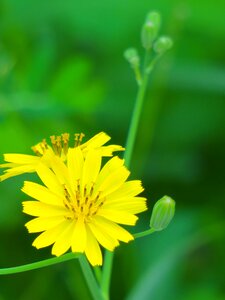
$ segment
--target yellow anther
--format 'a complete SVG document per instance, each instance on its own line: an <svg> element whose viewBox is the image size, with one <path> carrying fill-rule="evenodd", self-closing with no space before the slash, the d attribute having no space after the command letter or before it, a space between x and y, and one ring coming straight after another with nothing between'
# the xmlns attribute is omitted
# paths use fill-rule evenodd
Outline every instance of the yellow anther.
<svg viewBox="0 0 225 300"><path fill-rule="evenodd" d="M69 133L65 133L63 134L62 135L63 145L63 149L65 156L67 154L68 150L69 137L70 137Z"/></svg>
<svg viewBox="0 0 225 300"><path fill-rule="evenodd" d="M48 149L48 145L47 144L46 139L43 139L41 144L42 144L45 149Z"/></svg>
<svg viewBox="0 0 225 300"><path fill-rule="evenodd" d="M57 136L56 138L56 142L57 146L61 146L61 136Z"/></svg>
<svg viewBox="0 0 225 300"><path fill-rule="evenodd" d="M52 136L50 136L50 138L52 145L56 144L56 140L54 135Z"/></svg>
<svg viewBox="0 0 225 300"><path fill-rule="evenodd" d="M36 155L38 156L42 156L42 155L39 150L38 150L36 146L35 146L31 147L31 148Z"/></svg>
<svg viewBox="0 0 225 300"><path fill-rule="evenodd" d="M63 132L62 137L63 142L68 144L70 135L68 134L70 133L64 133Z"/></svg>
<svg viewBox="0 0 225 300"><path fill-rule="evenodd" d="M80 133L79 140L80 144L81 143L83 138L85 135L84 133Z"/></svg>

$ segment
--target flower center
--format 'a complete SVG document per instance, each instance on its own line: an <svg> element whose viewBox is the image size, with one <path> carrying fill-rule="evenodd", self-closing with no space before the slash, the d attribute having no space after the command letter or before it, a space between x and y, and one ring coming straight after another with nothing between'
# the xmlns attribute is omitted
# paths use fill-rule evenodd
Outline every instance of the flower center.
<svg viewBox="0 0 225 300"><path fill-rule="evenodd" d="M90 221L92 216L96 215L97 212L99 208L103 205L104 201L104 199L100 199L100 194L101 194L100 190L95 196L93 196L94 186L94 182L89 189L89 192L86 186L85 186L82 191L78 180L77 188L74 194L69 191L69 190L65 185L63 186L64 190L65 199L64 200L64 206L68 209L68 214L64 217L69 220L76 219L80 217L82 217L86 222Z"/></svg>
<svg viewBox="0 0 225 300"><path fill-rule="evenodd" d="M69 133L64 133L56 137L55 135L51 136L50 137L52 148L54 152L57 156L67 155L69 144L70 137ZM42 156L50 146L47 144L46 139L43 139L42 142L41 142L36 145L32 147L32 149L37 156ZM82 133L78 133L74 134L74 147L76 147L80 145L84 136L86 136Z"/></svg>

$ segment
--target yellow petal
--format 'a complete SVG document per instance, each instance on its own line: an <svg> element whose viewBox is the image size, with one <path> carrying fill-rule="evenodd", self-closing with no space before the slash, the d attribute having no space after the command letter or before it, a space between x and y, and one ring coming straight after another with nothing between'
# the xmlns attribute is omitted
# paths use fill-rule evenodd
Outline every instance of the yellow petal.
<svg viewBox="0 0 225 300"><path fill-rule="evenodd" d="M144 190L142 186L142 184L140 180L131 180L133 181L128 181L123 183L117 190L107 196L107 201L108 201L120 198L131 197L135 196L139 194Z"/></svg>
<svg viewBox="0 0 225 300"><path fill-rule="evenodd" d="M98 211L98 215L101 216L105 217L107 219L120 224L129 225L135 225L135 224L138 219L138 217L130 213L122 211L120 211L109 209L100 208Z"/></svg>
<svg viewBox="0 0 225 300"><path fill-rule="evenodd" d="M36 183L25 181L23 186L22 191L31 197L45 203L50 204L62 206L64 206L63 203L63 197L59 197L59 196L55 194L45 187Z"/></svg>
<svg viewBox="0 0 225 300"><path fill-rule="evenodd" d="M4 154L4 160L7 162L19 164L35 164L39 162L40 158L36 156L31 155L17 154Z"/></svg>
<svg viewBox="0 0 225 300"><path fill-rule="evenodd" d="M10 168L18 166L18 164L14 163L3 163L5 164L0 164L0 168Z"/></svg>
<svg viewBox="0 0 225 300"><path fill-rule="evenodd" d="M84 161L83 155L81 150L80 147L76 147L74 148L70 148L68 149L67 160L67 164L71 180L72 184L76 184L76 181L81 178L82 174L83 167Z"/></svg>
<svg viewBox="0 0 225 300"><path fill-rule="evenodd" d="M65 207L61 206L51 205L37 201L24 201L26 202L22 202L23 206L23 212L30 215L35 216L47 217L56 216L63 216L68 214L68 210Z"/></svg>
<svg viewBox="0 0 225 300"><path fill-rule="evenodd" d="M81 149L90 148L88 149L92 148L92 149L100 147L110 140L111 139L110 136L109 136L105 133L103 132L101 132L97 134L86 142L81 145Z"/></svg>
<svg viewBox="0 0 225 300"><path fill-rule="evenodd" d="M134 239L132 235L127 231L123 228L115 223L104 218L100 216L95 216L95 220L97 223L102 229L102 231L104 231L109 235L119 240L127 243L128 242Z"/></svg>
<svg viewBox="0 0 225 300"><path fill-rule="evenodd" d="M52 254L58 256L62 255L63 254L68 251L71 246L72 235L74 230L74 222L70 222L72 223L60 234L59 235L56 240L52 248Z"/></svg>
<svg viewBox="0 0 225 300"><path fill-rule="evenodd" d="M97 180L96 185L100 185L103 180L111 173L123 166L124 162L125 161L117 157L114 157L108 161L104 166L98 176Z"/></svg>
<svg viewBox="0 0 225 300"><path fill-rule="evenodd" d="M57 178L53 172L46 166L42 163L40 163L37 168L37 170L36 170L38 175L42 181L52 192L63 196L64 194L63 186L62 186Z"/></svg>
<svg viewBox="0 0 225 300"><path fill-rule="evenodd" d="M99 148L98 148L101 154L102 155L100 156L109 157L113 155L113 152L118 151L123 151L126 149L119 145L110 145L108 146L103 146Z"/></svg>
<svg viewBox="0 0 225 300"><path fill-rule="evenodd" d="M60 184L64 185L65 184L69 185L69 173L67 168L60 158L54 154L50 152L48 152L42 157L46 157L47 161L49 161L51 168L55 174L55 175L60 183Z"/></svg>
<svg viewBox="0 0 225 300"><path fill-rule="evenodd" d="M95 182L100 170L101 166L101 158L100 154L96 151L94 150L90 150L87 154L84 164L83 169L83 174L81 182L82 186L82 188L86 188L87 189L87 193L89 193L91 185Z"/></svg>
<svg viewBox="0 0 225 300"><path fill-rule="evenodd" d="M25 224L26 228L28 229L29 233L33 233L38 232L45 231L52 228L56 226L64 220L65 219L61 216L57 216L55 217L41 217L35 218Z"/></svg>
<svg viewBox="0 0 225 300"><path fill-rule="evenodd" d="M129 198L120 198L109 201L105 201L103 208L105 209L116 210L121 210L126 211L133 214L136 214L144 211L147 210L146 201L148 199L141 197L133 197Z"/></svg>
<svg viewBox="0 0 225 300"><path fill-rule="evenodd" d="M85 253L88 259L92 266L102 265L102 255L100 247L96 239L88 227L89 226L86 226L87 238Z"/></svg>
<svg viewBox="0 0 225 300"><path fill-rule="evenodd" d="M101 227L99 228L98 224L95 222L89 222L91 223L87 223L87 225L90 229L92 233L98 241L102 246L110 251L113 251L115 247L119 245L118 241L114 238L110 236L104 231L103 232Z"/></svg>
<svg viewBox="0 0 225 300"><path fill-rule="evenodd" d="M72 239L72 251L75 252L84 252L86 245L86 227L83 219L81 218L79 218L76 223L75 225L73 234Z"/></svg>
<svg viewBox="0 0 225 300"><path fill-rule="evenodd" d="M0 176L0 180L2 181L9 178L22 174L26 173L30 173L35 171L36 165L24 165L22 166L14 167L10 169L5 170L4 173L6 173Z"/></svg>
<svg viewBox="0 0 225 300"><path fill-rule="evenodd" d="M96 183L96 186L94 191L101 191L101 197L104 197L118 189L126 180L130 174L130 173L124 166L121 167L110 173L103 179L101 183L100 184L98 180Z"/></svg>
<svg viewBox="0 0 225 300"><path fill-rule="evenodd" d="M41 248L46 247L54 243L58 237L71 223L71 222L67 220L63 220L62 222L53 228L47 230L39 235L34 241L32 245L38 249Z"/></svg>

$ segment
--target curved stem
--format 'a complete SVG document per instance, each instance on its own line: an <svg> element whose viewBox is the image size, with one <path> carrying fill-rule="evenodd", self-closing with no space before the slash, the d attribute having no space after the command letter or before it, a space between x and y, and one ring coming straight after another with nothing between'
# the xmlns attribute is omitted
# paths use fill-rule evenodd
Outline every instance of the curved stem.
<svg viewBox="0 0 225 300"><path fill-rule="evenodd" d="M17 273L24 272L28 271L45 267L63 262L76 258L78 258L79 255L73 253L69 253L62 256L48 259L33 263L29 264L27 264L15 267L5 268L1 268L0 271L0 275L4 275Z"/></svg>
<svg viewBox="0 0 225 300"><path fill-rule="evenodd" d="M91 268L85 256L84 255L80 255L79 257L79 261L87 284L90 291L92 295L94 300L105 300L97 282L94 276Z"/></svg>
<svg viewBox="0 0 225 300"><path fill-rule="evenodd" d="M133 233L134 238L138 238L146 236L151 234L155 232L157 232L152 228L149 229L145 231L134 234Z"/></svg>

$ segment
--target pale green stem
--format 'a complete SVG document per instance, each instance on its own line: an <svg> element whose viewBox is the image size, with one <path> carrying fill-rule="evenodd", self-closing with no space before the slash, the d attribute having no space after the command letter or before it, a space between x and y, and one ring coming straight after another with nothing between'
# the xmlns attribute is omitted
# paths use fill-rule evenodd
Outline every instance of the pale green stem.
<svg viewBox="0 0 225 300"><path fill-rule="evenodd" d="M129 168L130 166L132 156L136 137L140 118L144 100L144 98L147 86L149 74L146 70L149 54L150 53L146 52L144 68L144 73L142 81L139 87L135 104L129 129L125 148L126 150L124 156L126 166Z"/></svg>
<svg viewBox="0 0 225 300"><path fill-rule="evenodd" d="M104 295L106 300L110 299L109 298L109 289L111 280L112 266L114 253L106 250L104 260L101 285L102 291Z"/></svg>
<svg viewBox="0 0 225 300"><path fill-rule="evenodd" d="M151 234L157 231L152 228L151 228L145 231L134 234L133 233L134 238L138 238L146 236Z"/></svg>
<svg viewBox="0 0 225 300"><path fill-rule="evenodd" d="M97 266L93 268L95 275L96 278L99 284L101 283L102 274L101 269L101 268Z"/></svg>
<svg viewBox="0 0 225 300"><path fill-rule="evenodd" d="M76 258L78 258L79 255L73 253L69 253L58 257L56 257L48 259L33 263L29 264L27 264L15 267L5 268L1 268L0 271L0 275L14 274L17 273L24 272L28 271L45 267L63 262Z"/></svg>
<svg viewBox="0 0 225 300"><path fill-rule="evenodd" d="M79 261L87 284L90 291L94 300L105 300L105 298L102 293L101 290L98 285L95 277L93 273L89 263L84 255L80 255L79 257Z"/></svg>
<svg viewBox="0 0 225 300"><path fill-rule="evenodd" d="M147 70L149 57L149 52L146 52L143 73L143 78L139 85L139 87L136 100L128 133L126 145L126 150L124 156L126 166L129 168L130 166L132 156L136 137L140 118L142 109L148 81L150 71ZM106 250L103 269L101 285L104 294L109 300L109 294L111 277L113 261L114 253Z"/></svg>

